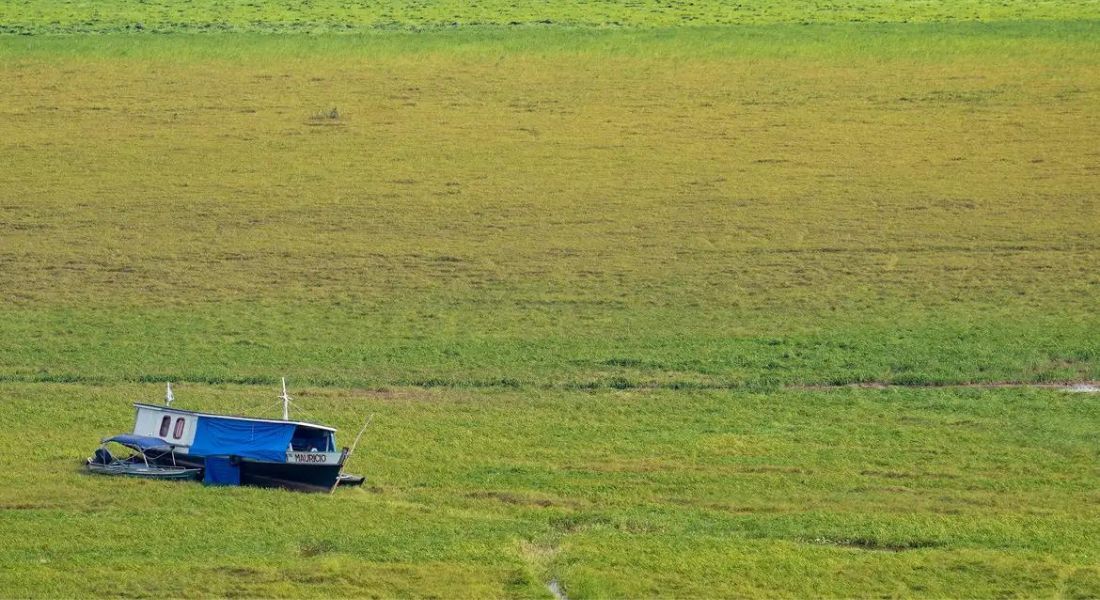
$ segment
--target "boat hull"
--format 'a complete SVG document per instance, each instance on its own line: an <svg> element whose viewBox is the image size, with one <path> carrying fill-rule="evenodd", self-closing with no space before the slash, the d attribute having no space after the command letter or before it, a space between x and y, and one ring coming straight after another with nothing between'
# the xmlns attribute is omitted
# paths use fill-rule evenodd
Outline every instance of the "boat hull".
<svg viewBox="0 0 1100 600"><path fill-rule="evenodd" d="M240 469L240 484L260 487L279 488L310 492L331 492L336 486L342 465L279 463L232 457ZM205 468L205 457L186 455L176 455L177 464L198 468Z"/></svg>
<svg viewBox="0 0 1100 600"><path fill-rule="evenodd" d="M335 489L342 465L319 465L261 462L242 459L240 466L242 484L264 487L274 487L313 492L329 492Z"/></svg>

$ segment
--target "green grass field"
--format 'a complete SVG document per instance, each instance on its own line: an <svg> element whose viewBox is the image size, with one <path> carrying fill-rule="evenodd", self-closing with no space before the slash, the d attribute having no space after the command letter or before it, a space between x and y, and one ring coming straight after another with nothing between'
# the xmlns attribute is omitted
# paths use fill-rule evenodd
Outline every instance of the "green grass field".
<svg viewBox="0 0 1100 600"><path fill-rule="evenodd" d="M7 432L0 446L0 596L318 596L549 597L551 580L570 598L775 596L1090 597L1100 596L1099 396L1059 391L1057 384L1100 380L1100 205L1100 28L1097 2L585 4L549 8L541 4L210 3L22 3L0 4L0 32L0 50L0 411ZM156 401L171 380L180 406L232 412L275 406L276 382L285 374L307 417L338 426L345 445L368 413L377 415L351 470L367 474L367 486L326 496L96 478L78 467L101 437L132 426L131 401Z"/></svg>
<svg viewBox="0 0 1100 600"><path fill-rule="evenodd" d="M339 490L331 497L255 489L204 488L198 484L126 481L80 474L73 458L86 454L103 431L117 431L133 418L126 401L151 397L157 385L1 384L7 418L41 442L32 454L23 441L5 438L0 453L6 484L0 492L5 543L0 552L0 587L10 596L338 595L343 596L549 596L545 582L558 579L570 597L705 596L1097 596L1100 584L1095 424L1100 417L1094 395L1039 391L851 390L825 392L627 391L564 392L400 389L385 392L326 388L302 389L298 400L327 421L354 432L364 412L377 415L357 466L371 476L366 488ZM177 403L203 408L273 405L271 388L177 385Z"/></svg>
<svg viewBox="0 0 1100 600"><path fill-rule="evenodd" d="M780 23L804 24L862 22L892 23L1099 19L1100 3L1095 0L813 0L742 0L738 2L701 2L666 0L622 0L552 3L545 0L413 1L386 0L358 3L341 0L274 0L263 2L238 2L215 0L182 3L169 0L114 0L108 3L88 0L13 0L0 4L0 32L24 34L63 33L111 33L245 31L286 32L332 32L427 29L479 26L628 27L678 27Z"/></svg>

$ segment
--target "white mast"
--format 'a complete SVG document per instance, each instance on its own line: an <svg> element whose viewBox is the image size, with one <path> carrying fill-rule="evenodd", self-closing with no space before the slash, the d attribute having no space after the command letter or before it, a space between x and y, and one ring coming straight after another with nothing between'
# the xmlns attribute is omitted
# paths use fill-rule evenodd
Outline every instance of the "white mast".
<svg viewBox="0 0 1100 600"><path fill-rule="evenodd" d="M282 379L282 394L280 397L283 401L283 420L289 420L289 410L290 398L287 393L285 378L284 376Z"/></svg>
<svg viewBox="0 0 1100 600"><path fill-rule="evenodd" d="M165 399L165 405L170 406L174 399L174 396L171 387L171 383L167 382L166 392Z"/></svg>

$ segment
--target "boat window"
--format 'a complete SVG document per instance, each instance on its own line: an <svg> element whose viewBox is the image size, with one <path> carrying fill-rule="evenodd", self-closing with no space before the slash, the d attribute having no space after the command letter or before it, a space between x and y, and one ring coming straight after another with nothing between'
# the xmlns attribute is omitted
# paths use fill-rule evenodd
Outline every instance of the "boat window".
<svg viewBox="0 0 1100 600"><path fill-rule="evenodd" d="M168 434L171 422L171 416L165 415L162 419L159 433L160 437L166 437Z"/></svg>
<svg viewBox="0 0 1100 600"><path fill-rule="evenodd" d="M291 448L294 451L305 452L327 452L332 451L332 436L331 432L299 426L296 429L291 440Z"/></svg>
<svg viewBox="0 0 1100 600"><path fill-rule="evenodd" d="M181 417L176 419L175 427L173 432L173 436L176 440L182 437L185 423L184 418Z"/></svg>

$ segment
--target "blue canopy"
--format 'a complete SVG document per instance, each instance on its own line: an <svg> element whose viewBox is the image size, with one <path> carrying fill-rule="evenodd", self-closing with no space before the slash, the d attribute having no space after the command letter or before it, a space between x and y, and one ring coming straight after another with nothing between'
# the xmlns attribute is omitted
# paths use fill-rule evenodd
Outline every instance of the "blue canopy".
<svg viewBox="0 0 1100 600"><path fill-rule="evenodd" d="M213 417L204 415L199 417L194 440L189 449L190 454L196 456L235 456L275 462L285 462L287 449L297 425L292 422L279 422Z"/></svg>
<svg viewBox="0 0 1100 600"><path fill-rule="evenodd" d="M139 450L143 452L153 450L168 451L172 449L172 445L165 441L155 437L137 435L135 434L120 434L107 438L103 439L101 443L116 442L125 446Z"/></svg>

